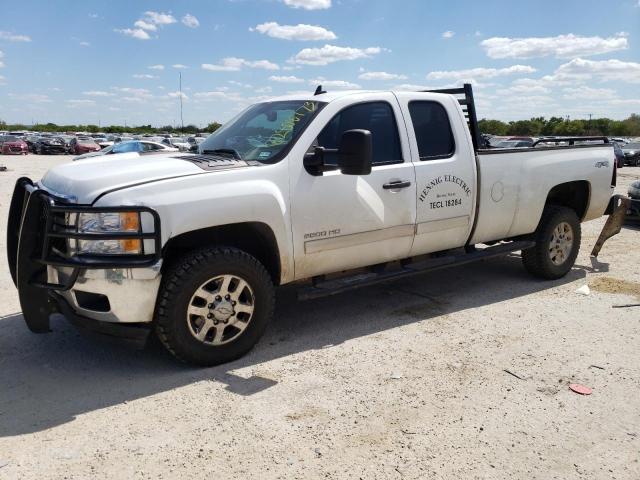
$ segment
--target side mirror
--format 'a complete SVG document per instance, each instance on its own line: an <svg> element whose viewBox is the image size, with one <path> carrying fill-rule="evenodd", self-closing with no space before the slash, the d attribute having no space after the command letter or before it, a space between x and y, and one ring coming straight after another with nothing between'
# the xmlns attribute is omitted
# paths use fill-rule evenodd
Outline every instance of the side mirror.
<svg viewBox="0 0 640 480"><path fill-rule="evenodd" d="M372 163L372 136L370 131L359 129L345 131L342 136L338 152L338 166L342 173L346 175L367 175L371 173Z"/></svg>

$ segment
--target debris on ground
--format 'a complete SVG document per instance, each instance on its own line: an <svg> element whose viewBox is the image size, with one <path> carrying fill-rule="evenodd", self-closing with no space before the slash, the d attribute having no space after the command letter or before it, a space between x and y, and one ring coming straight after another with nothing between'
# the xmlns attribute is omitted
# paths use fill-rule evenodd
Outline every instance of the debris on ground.
<svg viewBox="0 0 640 480"><path fill-rule="evenodd" d="M509 374L521 380L526 380L529 378L516 373L508 369L503 369L504 372Z"/></svg>
<svg viewBox="0 0 640 480"><path fill-rule="evenodd" d="M395 380L404 378L402 377L404 376L400 373L392 373L390 377L390 379L394 379Z"/></svg>
<svg viewBox="0 0 640 480"><path fill-rule="evenodd" d="M638 304L629 304L617 305L613 305L612 308L625 308L636 307L640 307L640 303Z"/></svg>
<svg viewBox="0 0 640 480"><path fill-rule="evenodd" d="M586 296L590 295L590 289L588 285L585 285L575 290L575 293Z"/></svg>
<svg viewBox="0 0 640 480"><path fill-rule="evenodd" d="M591 395L592 393L592 389L583 385L579 384L570 384L569 387L572 391L581 395Z"/></svg>
<svg viewBox="0 0 640 480"><path fill-rule="evenodd" d="M3 165L0 165L0 171L7 171L7 167Z"/></svg>
<svg viewBox="0 0 640 480"><path fill-rule="evenodd" d="M604 370L606 369L604 367L593 364L594 365L590 365L589 368L595 368L599 369Z"/></svg>

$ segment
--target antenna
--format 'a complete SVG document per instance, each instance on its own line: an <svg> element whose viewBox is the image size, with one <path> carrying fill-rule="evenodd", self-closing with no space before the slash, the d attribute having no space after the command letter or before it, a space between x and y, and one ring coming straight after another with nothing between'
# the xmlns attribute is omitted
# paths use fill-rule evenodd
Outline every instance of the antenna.
<svg viewBox="0 0 640 480"><path fill-rule="evenodd" d="M182 86L182 79L181 72L179 72L179 87L180 107L181 127L181 132L184 132L183 110Z"/></svg>
<svg viewBox="0 0 640 480"><path fill-rule="evenodd" d="M314 96L316 96L321 94L328 93L322 89L322 85L318 85L315 91Z"/></svg>

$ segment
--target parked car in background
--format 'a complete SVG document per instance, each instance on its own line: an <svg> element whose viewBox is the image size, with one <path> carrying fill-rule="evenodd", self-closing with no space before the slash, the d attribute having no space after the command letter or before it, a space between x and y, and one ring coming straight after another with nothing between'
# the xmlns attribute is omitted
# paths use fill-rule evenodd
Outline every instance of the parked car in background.
<svg viewBox="0 0 640 480"><path fill-rule="evenodd" d="M533 142L529 142L525 140L503 140L493 144L494 148L526 148L531 147Z"/></svg>
<svg viewBox="0 0 640 480"><path fill-rule="evenodd" d="M71 142L71 153L78 155L86 153L93 152L101 150L100 146L95 142L93 138L89 137L75 137Z"/></svg>
<svg viewBox="0 0 640 480"><path fill-rule="evenodd" d="M203 137L188 137L186 141L190 144L189 151L193 152L197 152L198 150L198 146L207 138Z"/></svg>
<svg viewBox="0 0 640 480"><path fill-rule="evenodd" d="M626 144L622 148L625 159L624 161L626 165L636 166L640 166L640 142L635 142Z"/></svg>
<svg viewBox="0 0 640 480"><path fill-rule="evenodd" d="M75 137L71 135L60 135L59 138L63 140L63 141L65 145L67 155L68 154L72 153L72 148L71 143L72 141Z"/></svg>
<svg viewBox="0 0 640 480"><path fill-rule="evenodd" d="M38 135L30 135L26 136L25 141L27 143L29 152L35 153L35 142L36 144L38 137L39 139Z"/></svg>
<svg viewBox="0 0 640 480"><path fill-rule="evenodd" d="M34 149L34 153L39 154L66 154L68 151L67 146L62 138L55 136L41 136L36 140Z"/></svg>
<svg viewBox="0 0 640 480"><path fill-rule="evenodd" d="M144 140L134 140L132 141L122 142L98 151L87 153L74 158L73 161L97 157L112 154L131 154L135 157L146 154L179 152L179 149L174 147L169 147L163 144Z"/></svg>
<svg viewBox="0 0 640 480"><path fill-rule="evenodd" d="M29 151L27 143L23 140L16 136L10 135L4 135L0 137L0 150L2 154L14 154L19 155L23 154L26 155Z"/></svg>
<svg viewBox="0 0 640 480"><path fill-rule="evenodd" d="M167 146L177 148L181 151L189 151L190 145L188 141L183 137L167 137L162 139L161 143Z"/></svg>
<svg viewBox="0 0 640 480"><path fill-rule="evenodd" d="M621 146L616 142L611 142L613 146L614 150L614 154L615 156L617 168L621 168L624 166L625 162L625 158L623 150Z"/></svg>

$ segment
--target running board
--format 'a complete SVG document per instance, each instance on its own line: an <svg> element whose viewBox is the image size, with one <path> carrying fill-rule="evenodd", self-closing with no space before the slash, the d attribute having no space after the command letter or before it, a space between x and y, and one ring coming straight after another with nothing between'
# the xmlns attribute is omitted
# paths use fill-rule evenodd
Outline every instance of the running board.
<svg viewBox="0 0 640 480"><path fill-rule="evenodd" d="M404 278L415 275L444 268L466 264L482 260L501 256L536 246L534 241L515 241L457 255L449 255L425 260L407 265L397 270L386 272L367 272L337 279L319 282L312 286L303 287L298 290L298 300L308 300L337 294L354 289L400 278Z"/></svg>

